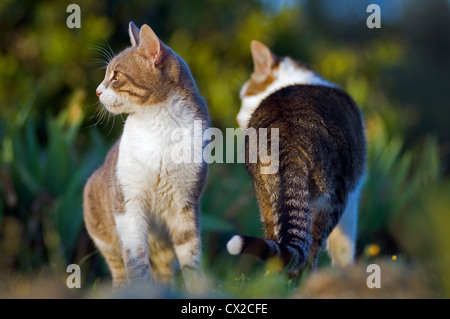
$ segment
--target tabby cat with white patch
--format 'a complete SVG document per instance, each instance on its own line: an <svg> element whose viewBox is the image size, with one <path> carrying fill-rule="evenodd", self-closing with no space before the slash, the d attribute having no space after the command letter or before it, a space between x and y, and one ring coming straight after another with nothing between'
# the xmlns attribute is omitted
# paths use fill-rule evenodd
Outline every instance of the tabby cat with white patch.
<svg viewBox="0 0 450 319"><path fill-rule="evenodd" d="M88 232L107 262L113 278L113 286L117 287L128 282L157 280L163 282L172 281L173 264L177 259L185 280L195 279L200 272L201 252L199 228L199 200L207 178L207 166L205 162L176 164L172 157L172 152L175 148L186 147L172 140L172 132L177 129L187 130L194 135L194 121L201 124L202 133L209 127L209 116L207 107L197 88L186 63L166 45L161 42L149 26L143 25L140 30L131 22L128 28L132 46L121 52L109 62L104 80L98 87L96 92L100 101L110 113L119 114L124 113L128 114L122 135L109 152L104 163L89 179L84 190L84 219ZM201 141L200 152L206 146ZM198 150L194 144L187 147Z"/></svg>
<svg viewBox="0 0 450 319"><path fill-rule="evenodd" d="M282 261L287 273L294 276L299 274L310 261L312 268L316 267L318 253L328 238L327 247L334 265L344 266L353 262L354 257L358 202L364 173L366 144L362 116L356 104L345 92L323 79L307 66L288 57L279 58L260 42L252 40L251 49L254 65L254 71L249 81L245 83L241 91L242 106L236 120L243 129L252 128L278 129L279 142L279 170L274 174L261 174L261 162L253 163L248 162L249 146L246 142L246 167L254 183L255 192L260 208L266 239L235 235L227 244L228 251L232 254L250 253L263 261L276 256Z"/></svg>

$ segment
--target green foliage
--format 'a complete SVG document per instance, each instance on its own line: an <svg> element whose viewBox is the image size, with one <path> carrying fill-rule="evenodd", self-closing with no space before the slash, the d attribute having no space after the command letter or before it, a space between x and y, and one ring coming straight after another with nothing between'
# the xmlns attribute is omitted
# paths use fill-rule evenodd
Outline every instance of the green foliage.
<svg viewBox="0 0 450 319"><path fill-rule="evenodd" d="M381 30L365 29L365 16L356 17L350 22L339 21L329 7L340 5L317 0L290 2L283 6L270 1L176 1L79 1L82 13L82 29L68 29L65 24L67 3L53 0L42 2L4 1L0 3L0 133L0 293L5 277L40 273L45 268L58 277L69 263L82 263L84 288L93 292L107 276L102 259L95 251L85 232L82 219L82 191L87 178L102 162L107 151L122 130L123 119L103 121L95 112L102 114L94 92L105 73L98 68L112 47L117 53L129 45L127 27L130 19L139 25L147 22L164 41L185 59L210 109L213 127L236 127L235 117L240 107L239 90L252 71L249 43L253 38L263 41L281 56L288 55L306 62L326 78L339 85L351 94L364 111L368 144L368 159L366 180L360 205L360 219L358 227L357 258L363 262L378 255L390 258L393 253L403 260L433 265L434 283L443 296L449 296L448 255L449 202L448 151L448 95L447 84L449 41L441 34L448 34L448 2L436 0L429 6L418 0L412 6L403 5L404 18L384 23ZM258 210L252 183L242 163L236 164L212 164L201 204L201 218L204 266L216 289L228 296L245 297L290 297L303 281L295 282L275 273L276 265L260 263L249 257L230 257L225 250L226 241L235 233L262 236ZM362 2L354 5L366 13ZM330 261L324 258L321 267L327 267ZM371 245L379 248L368 253Z"/></svg>
<svg viewBox="0 0 450 319"><path fill-rule="evenodd" d="M66 264L70 259L76 247L82 226L82 190L88 176L101 161L106 149L103 141L97 137L91 136L92 143L87 151L80 152L76 144L84 117L81 107L84 96L84 91L75 91L70 99L68 106L55 117L46 117L42 128L38 128L36 116L29 113L35 102L36 93L34 91L20 109L15 118L9 122L3 139L1 156L4 173L13 183L3 184L5 193L10 199L5 208L23 223L24 239L24 249L12 257L30 259L22 261L24 270L30 270L44 262ZM36 244L42 245L37 251L32 248ZM45 140L43 146L41 140Z"/></svg>
<svg viewBox="0 0 450 319"><path fill-rule="evenodd" d="M396 226L401 226L408 215L408 211L415 202L416 197L420 195L424 188L436 185L441 173L439 161L439 150L435 139L431 137L424 140L421 146L414 149L404 150L404 144L400 136L390 136L383 120L379 117L374 116L368 123L369 138L368 161L366 180L363 197L361 204L360 229L361 243L367 244L385 239L385 243L379 241L380 245L384 246L385 252L396 253L398 246L388 241L395 239L401 240L399 232L395 230ZM388 247L390 243L394 247Z"/></svg>

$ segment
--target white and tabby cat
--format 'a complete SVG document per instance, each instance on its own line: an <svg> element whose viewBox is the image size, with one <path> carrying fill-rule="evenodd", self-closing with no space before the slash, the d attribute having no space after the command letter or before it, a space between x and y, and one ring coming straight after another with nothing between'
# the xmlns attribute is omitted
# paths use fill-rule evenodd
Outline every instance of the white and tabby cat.
<svg viewBox="0 0 450 319"><path fill-rule="evenodd" d="M248 253L263 260L278 256L288 268L287 273L294 275L299 274L309 261L315 266L318 253L328 238L328 248L334 265L346 265L352 263L354 257L358 201L362 183L365 163L365 141L362 117L357 105L345 92L321 78L318 74L302 63L289 58L279 58L260 42L252 40L251 49L254 65L254 71L250 79L241 90L242 107L236 119L242 128L279 129L279 171L271 175L261 174L261 162L253 163L248 161L248 142L246 146L246 167L253 180L256 194L260 208L266 239L235 235L227 244L228 251L232 254Z"/></svg>
<svg viewBox="0 0 450 319"><path fill-rule="evenodd" d="M194 121L201 121L203 132L209 125L209 116L206 104L200 95L186 63L166 45L161 42L149 26L143 25L140 30L131 22L128 28L132 46L121 52L109 62L103 82L98 87L96 92L101 102L109 112L116 114L125 113L129 114L125 124L123 134L109 152L104 163L89 179L84 190L84 218L88 232L106 260L112 274L114 287L131 281L156 279L163 282L171 281L173 264L176 258L185 278L197 276L186 276L190 273L197 274L200 270L201 254L199 222L199 200L207 177L207 166L206 162L176 164L172 159L172 150L180 144L171 139L171 133L178 128L194 134Z"/></svg>

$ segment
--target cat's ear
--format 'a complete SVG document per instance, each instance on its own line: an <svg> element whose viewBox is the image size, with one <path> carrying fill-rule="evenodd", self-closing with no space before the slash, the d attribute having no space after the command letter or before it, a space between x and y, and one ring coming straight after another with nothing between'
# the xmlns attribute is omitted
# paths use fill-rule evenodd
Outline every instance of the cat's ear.
<svg viewBox="0 0 450 319"><path fill-rule="evenodd" d="M155 65L161 62L162 56L163 46L159 39L154 32L148 25L144 24L140 30L140 41L138 50L139 54L148 59Z"/></svg>
<svg viewBox="0 0 450 319"><path fill-rule="evenodd" d="M254 39L251 43L251 50L254 66L254 71L252 75L253 78L258 81L263 81L270 75L272 71L272 67L274 63L274 57L270 49L260 42Z"/></svg>
<svg viewBox="0 0 450 319"><path fill-rule="evenodd" d="M140 32L139 28L131 21L129 24L129 34L131 43L133 47L135 46L139 46L140 38L139 34Z"/></svg>

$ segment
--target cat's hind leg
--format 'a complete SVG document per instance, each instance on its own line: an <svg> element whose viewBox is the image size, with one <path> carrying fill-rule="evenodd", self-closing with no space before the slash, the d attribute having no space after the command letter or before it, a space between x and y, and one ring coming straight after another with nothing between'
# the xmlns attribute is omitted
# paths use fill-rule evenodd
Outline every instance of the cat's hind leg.
<svg viewBox="0 0 450 319"><path fill-rule="evenodd" d="M174 261L176 257L175 254L170 237L167 233L163 233L162 231L155 231L151 228L149 235L150 259L150 263L152 271L152 275L156 281L166 284L171 284L173 281L173 273Z"/></svg>
<svg viewBox="0 0 450 319"><path fill-rule="evenodd" d="M332 231L328 238L327 245L327 249L331 257L333 266L343 267L352 264L354 259L355 245L357 226L358 202L362 183L360 182L355 189L351 193L350 191L345 209L336 227Z"/></svg>
<svg viewBox="0 0 450 319"><path fill-rule="evenodd" d="M266 190L269 188L276 189L279 182L277 178L271 176L264 175L255 177L261 180L254 184L256 195L257 193L258 202L260 209L261 220L263 224L265 238L276 242L277 238L275 232L275 225L274 216L276 213L273 209L276 205L277 196L274 192L270 193Z"/></svg>
<svg viewBox="0 0 450 319"><path fill-rule="evenodd" d="M198 205L195 205L195 207L187 206L178 213L176 218L170 219L167 222L173 245L175 253L182 271L184 280L187 288L191 289L199 284L198 279L202 277L201 262L201 244L199 226L198 209Z"/></svg>
<svg viewBox="0 0 450 319"><path fill-rule="evenodd" d="M127 281L127 275L125 266L122 257L122 252L120 248L120 244L112 245L95 238L93 238L95 244L105 259L111 274L114 288L117 288L121 286L126 285Z"/></svg>
<svg viewBox="0 0 450 319"><path fill-rule="evenodd" d="M98 185L102 183L103 171L96 171L88 181L85 187L83 196L83 214L86 228L95 245L105 259L112 276L113 283L113 287L118 287L127 284L127 276L125 267L122 256L121 246L115 228L114 218L109 212L115 209L110 201L104 200L107 196Z"/></svg>

